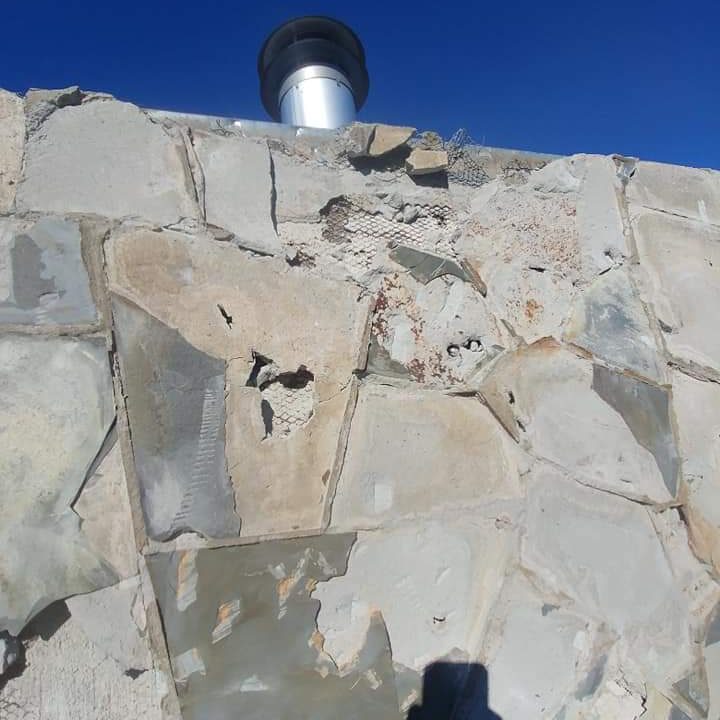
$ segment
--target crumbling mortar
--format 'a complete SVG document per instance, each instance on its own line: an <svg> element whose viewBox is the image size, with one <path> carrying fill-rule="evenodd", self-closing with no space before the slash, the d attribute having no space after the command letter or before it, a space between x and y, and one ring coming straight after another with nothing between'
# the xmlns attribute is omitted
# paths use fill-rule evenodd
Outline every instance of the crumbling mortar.
<svg viewBox="0 0 720 720"><path fill-rule="evenodd" d="M196 152L193 131L189 126L180 131L183 142L187 161L193 182L194 197L199 209L202 220L206 222L207 218L206 207L206 183L203 169Z"/></svg>

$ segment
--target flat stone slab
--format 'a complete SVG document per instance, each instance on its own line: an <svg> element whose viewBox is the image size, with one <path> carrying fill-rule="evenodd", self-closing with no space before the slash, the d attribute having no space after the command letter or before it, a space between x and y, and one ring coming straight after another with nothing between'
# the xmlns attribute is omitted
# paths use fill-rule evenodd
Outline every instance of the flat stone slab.
<svg viewBox="0 0 720 720"><path fill-rule="evenodd" d="M688 221L665 214L645 212L636 217L633 226L642 268L646 276L646 292L661 326L668 351L678 360L720 371L720 336L715 330L715 317L704 309L717 307L720 302L720 228Z"/></svg>
<svg viewBox="0 0 720 720"><path fill-rule="evenodd" d="M85 104L57 109L27 141L23 180L18 189L17 210L92 213L113 218L138 217L164 225L176 222L183 218L198 218L198 210L182 143L172 137L158 124L154 123L136 106L111 100L94 100Z"/></svg>
<svg viewBox="0 0 720 720"><path fill-rule="evenodd" d="M83 261L81 232L77 223L61 218L43 218L34 223L9 218L0 220L0 323L37 325L58 324L89 324L97 321L97 312L91 292L88 273Z"/></svg>
<svg viewBox="0 0 720 720"><path fill-rule="evenodd" d="M645 310L640 300L627 270L619 268L605 273L594 281L577 296L569 319L565 327L565 340L585 349L595 356L617 367L627 369L657 382L663 382L666 378L665 363Z"/></svg>
<svg viewBox="0 0 720 720"><path fill-rule="evenodd" d="M720 225L720 173L714 170L684 167L652 162L641 161L636 163L633 174L627 185L628 200L634 204L689 218L704 223Z"/></svg>
<svg viewBox="0 0 720 720"><path fill-rule="evenodd" d="M354 371L364 365L370 301L357 286L318 278L274 258L253 258L234 247L206 239L169 232L136 231L115 236L107 246L111 290L150 312L159 326L166 325L183 354L196 358L187 368L193 372L207 364L219 395L217 449L223 445L244 535L319 529L324 521L326 493L336 480L336 459L341 448ZM169 455L169 448L143 438L156 437L157 432L144 425L132 426L155 416L133 415L132 405L148 401L143 380L130 395L130 426L140 443L149 442L158 461L176 469L168 477L182 477L191 471ZM159 345L160 330L152 330L143 345L156 361L158 373L169 361ZM167 404L167 421L182 426L186 421ZM187 426L185 436L191 444L198 442L199 426ZM152 531L168 537L167 519ZM137 367L126 363L126 372L138 372L146 367L144 359ZM167 508L175 505L164 496L156 507ZM222 410L223 392L227 394L227 410ZM129 353L138 351L132 343L125 346Z"/></svg>
<svg viewBox="0 0 720 720"><path fill-rule="evenodd" d="M420 518L434 512L451 512L518 497L520 493L519 477L522 460L515 446L489 411L475 397L461 398L425 391L414 392L380 385L366 384L361 387L351 427L347 451L332 510L332 527L342 530L383 526L404 518Z"/></svg>
<svg viewBox="0 0 720 720"><path fill-rule="evenodd" d="M225 457L225 363L200 351L185 340L179 333L137 307L116 297L113 303L117 342L127 403L137 474L148 533L153 539L163 540L185 531L197 531L209 537L237 535L241 522L234 511L232 487L227 473Z"/></svg>
<svg viewBox="0 0 720 720"><path fill-rule="evenodd" d="M31 617L55 600L106 586L116 580L116 575L102 558L94 552L81 530L79 517L71 511L70 505L82 486L114 418L110 373L104 341L86 341L64 338L45 338L7 335L0 337L0 395L4 398L0 415L0 483L4 500L1 511L0 533L5 550L0 558L0 575L6 579L0 592L0 629L17 635Z"/></svg>
<svg viewBox="0 0 720 720"><path fill-rule="evenodd" d="M317 584L344 573L355 535L348 534L263 543L258 545L207 550L194 550L148 556L148 562L163 620L184 720L231 717L239 714L248 720L264 720L269 718L334 720L339 717L359 719L399 720L398 700L389 646L381 615L376 615L350 669L340 672L323 648L323 639L314 621L321 603L310 596Z"/></svg>
<svg viewBox="0 0 720 720"><path fill-rule="evenodd" d="M25 137L25 118L22 99L13 93L0 89L0 213L8 212L12 209L22 166L23 152Z"/></svg>
<svg viewBox="0 0 720 720"><path fill-rule="evenodd" d="M492 374L480 386L481 393L510 433L535 455L559 465L582 483L645 502L665 503L675 498L678 479L678 458L672 431L667 390L623 375L593 364L551 341L543 341L499 358Z"/></svg>
<svg viewBox="0 0 720 720"><path fill-rule="evenodd" d="M232 232L241 246L267 253L279 253L281 246L273 222L275 195L270 151L266 143L241 137L227 137L197 132L193 136L193 144L202 170L204 207L207 222Z"/></svg>

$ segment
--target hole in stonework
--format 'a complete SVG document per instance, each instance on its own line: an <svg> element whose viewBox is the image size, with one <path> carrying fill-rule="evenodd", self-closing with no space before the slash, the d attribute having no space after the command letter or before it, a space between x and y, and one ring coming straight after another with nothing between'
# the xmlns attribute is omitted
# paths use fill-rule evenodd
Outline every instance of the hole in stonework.
<svg viewBox="0 0 720 720"><path fill-rule="evenodd" d="M221 304L217 304L217 308L225 321L228 327L232 327L233 319L232 317Z"/></svg>
<svg viewBox="0 0 720 720"><path fill-rule="evenodd" d="M518 426L521 431L526 432L526 428L524 424L521 420L517 419L516 418L516 422Z"/></svg>
<svg viewBox="0 0 720 720"><path fill-rule="evenodd" d="M484 349L483 345L480 339L476 338L470 338L465 342L464 347L471 352L482 352Z"/></svg>
<svg viewBox="0 0 720 720"><path fill-rule="evenodd" d="M433 623L436 624L440 624L445 622L447 617L443 616L433 616Z"/></svg>
<svg viewBox="0 0 720 720"><path fill-rule="evenodd" d="M507 391L509 405L510 403L512 406L515 402L515 398L514 393L510 390Z"/></svg>
<svg viewBox="0 0 720 720"><path fill-rule="evenodd" d="M460 354L460 350L459 346L455 344L452 344L447 347L447 354L451 357L456 357Z"/></svg>
<svg viewBox="0 0 720 720"><path fill-rule="evenodd" d="M259 388L261 395L260 410L266 437L285 437L307 423L314 413L314 374L302 365L294 372L278 372L277 367L270 359L254 352L254 365L246 385Z"/></svg>
<svg viewBox="0 0 720 720"><path fill-rule="evenodd" d="M124 674L134 680L136 679L147 671L147 669L130 668L125 671Z"/></svg>
<svg viewBox="0 0 720 720"><path fill-rule="evenodd" d="M658 320L658 321L661 331L666 334L672 334L673 330L671 326L659 319Z"/></svg>
<svg viewBox="0 0 720 720"><path fill-rule="evenodd" d="M542 273L546 272L546 268L539 266L529 266L529 269L536 272L541 273Z"/></svg>

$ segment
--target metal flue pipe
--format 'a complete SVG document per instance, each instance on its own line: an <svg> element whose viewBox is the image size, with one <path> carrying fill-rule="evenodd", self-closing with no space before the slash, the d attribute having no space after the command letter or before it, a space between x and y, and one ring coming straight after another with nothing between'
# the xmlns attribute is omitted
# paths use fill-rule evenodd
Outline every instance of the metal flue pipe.
<svg viewBox="0 0 720 720"><path fill-rule="evenodd" d="M262 102L269 115L275 120L289 125L319 128L337 128L352 122L367 97L369 82L363 46L353 31L342 23L331 18L319 16L306 16L286 22L270 34L259 53L258 64Z"/></svg>

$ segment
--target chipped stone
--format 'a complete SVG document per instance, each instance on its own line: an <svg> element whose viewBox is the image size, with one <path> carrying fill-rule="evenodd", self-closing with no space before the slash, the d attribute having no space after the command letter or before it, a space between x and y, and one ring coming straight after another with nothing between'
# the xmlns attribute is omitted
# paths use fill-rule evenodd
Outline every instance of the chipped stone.
<svg viewBox="0 0 720 720"><path fill-rule="evenodd" d="M405 165L407 173L412 176L419 176L447 171L448 166L448 155L446 151L442 150L427 150L414 148L407 159Z"/></svg>
<svg viewBox="0 0 720 720"><path fill-rule="evenodd" d="M181 143L173 140L160 125L152 123L141 110L130 104L113 101L88 103L54 112L43 124L41 132L29 137L25 155L24 178L18 187L17 210L30 211L93 213L113 218L138 217L164 225L176 222L183 218L197 218L198 212L190 187L190 174L183 156L185 151Z"/></svg>
<svg viewBox="0 0 720 720"><path fill-rule="evenodd" d="M16 192L16 187L20 177L22 165L25 136L25 120L22 99L10 92L0 89L0 213L7 213L13 208Z"/></svg>
<svg viewBox="0 0 720 720"><path fill-rule="evenodd" d="M175 603L173 586L178 556L173 554L153 555L148 558L171 655L175 656L175 673L184 720L240 714L249 720L271 717L307 717L329 720L339 717L372 717L381 720L399 720L400 716L387 635L380 615L374 615L364 642L351 668L341 673L324 650L314 621L321 603L310 596L315 585L345 572L354 535L328 535L306 539L266 542L258 545L198 551L196 560L199 576L197 602L181 613ZM232 600L253 610L237 617L230 633L217 642L212 641L219 608ZM192 663L178 663L178 657L192 653Z"/></svg>
<svg viewBox="0 0 720 720"><path fill-rule="evenodd" d="M539 343L498 359L493 372L480 386L481 393L508 431L536 455L562 467L580 482L637 500L663 503L674 499L677 458L669 423L667 391L592 365L551 341Z"/></svg>
<svg viewBox="0 0 720 720"><path fill-rule="evenodd" d="M490 412L474 398L455 398L424 391L411 392L368 384L361 388L350 432L348 448L333 507L332 527L342 529L377 527L401 518L422 517L433 511L455 512L461 508L479 507L492 501L517 497L519 493L519 476L522 460Z"/></svg>
<svg viewBox="0 0 720 720"><path fill-rule="evenodd" d="M390 250L390 258L407 269L414 278L424 284L444 275L451 275L464 280L468 280L467 274L455 261L418 250L411 247L399 246Z"/></svg>
<svg viewBox="0 0 720 720"><path fill-rule="evenodd" d="M82 258L82 240L79 226L72 221L56 218L44 218L34 223L12 219L0 219L0 322L11 324L29 324L33 325L93 323L98 318L90 288L88 274Z"/></svg>
<svg viewBox="0 0 720 720"><path fill-rule="evenodd" d="M384 155L405 145L415 132L415 128L407 127L378 124L375 128L369 147L368 154L372 157L378 157Z"/></svg>
<svg viewBox="0 0 720 720"><path fill-rule="evenodd" d="M0 574L9 581L0 592L0 629L17 635L30 618L53 601L75 593L88 592L112 583L117 578L106 562L92 550L70 505L85 481L86 474L107 433L114 416L110 375L105 348L101 343L71 339L6 336L0 338L0 394L4 398L0 418L0 477L3 498L0 538L6 550L0 558Z"/></svg>

